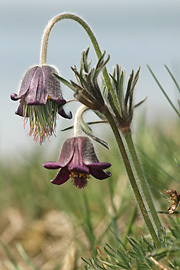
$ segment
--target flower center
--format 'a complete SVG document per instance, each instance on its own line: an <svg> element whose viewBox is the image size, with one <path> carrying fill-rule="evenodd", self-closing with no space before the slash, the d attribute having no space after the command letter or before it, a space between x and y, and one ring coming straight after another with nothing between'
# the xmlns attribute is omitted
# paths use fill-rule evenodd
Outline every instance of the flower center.
<svg viewBox="0 0 180 270"><path fill-rule="evenodd" d="M72 178L74 182L74 185L79 188L80 188L80 189L85 187L86 186L88 181L87 182L87 178L91 178L90 177L89 175L85 173L71 172L70 173L70 178Z"/></svg>

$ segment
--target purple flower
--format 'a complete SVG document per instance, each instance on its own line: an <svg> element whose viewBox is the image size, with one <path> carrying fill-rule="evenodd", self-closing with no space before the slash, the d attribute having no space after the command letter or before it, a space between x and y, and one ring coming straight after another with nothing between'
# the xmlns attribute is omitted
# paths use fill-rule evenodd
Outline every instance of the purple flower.
<svg viewBox="0 0 180 270"><path fill-rule="evenodd" d="M66 118L71 118L71 114L67 115L64 111L62 107L66 102L62 95L60 87L60 82L53 73L58 74L58 71L54 67L47 65L41 66L35 66L29 69L26 73L22 81L20 88L19 94L12 93L11 98L13 101L20 100L20 103L16 112L16 114L24 117L25 121L28 116L30 124L30 135L34 133L34 139L36 140L40 137L40 144L47 137L53 134L56 125L56 121L57 113Z"/></svg>
<svg viewBox="0 0 180 270"><path fill-rule="evenodd" d="M99 161L95 153L93 145L90 139L87 137L78 136L80 137L73 137L66 140L63 145L61 154L59 160L56 162L48 162L44 164L44 167L48 169L61 169L56 176L51 182L54 184L60 185L66 182L70 177L74 181L74 185L79 188L84 188L87 184L87 180L90 174L96 178L100 180L105 179L111 176L111 172L104 172L104 169L109 168L112 164L105 162L99 162Z"/></svg>

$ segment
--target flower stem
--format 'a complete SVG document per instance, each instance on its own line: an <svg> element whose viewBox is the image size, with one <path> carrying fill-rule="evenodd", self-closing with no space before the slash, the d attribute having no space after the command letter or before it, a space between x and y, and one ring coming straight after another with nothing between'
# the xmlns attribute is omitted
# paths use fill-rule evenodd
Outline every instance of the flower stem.
<svg viewBox="0 0 180 270"><path fill-rule="evenodd" d="M93 32L86 22L83 19L76 15L69 13L63 13L56 16L50 20L45 29L44 32L42 39L40 55L40 65L42 65L46 63L47 57L47 51L48 41L51 30L55 24L61 20L66 19L71 19L79 23L84 29L87 33L93 45L98 59L100 58L102 54L98 43L96 38ZM106 67L104 67L103 72L103 76L108 89L110 90L114 99L115 99L115 96L112 87L107 71Z"/></svg>
<svg viewBox="0 0 180 270"><path fill-rule="evenodd" d="M88 109L85 105L81 105L77 111L74 118L74 137L78 136L80 134L81 128L81 122L80 120L82 113Z"/></svg>
<svg viewBox="0 0 180 270"><path fill-rule="evenodd" d="M124 134L125 139L131 156L136 172L145 197L151 214L155 225L156 227L159 232L160 233L162 229L162 226L156 211L154 204L152 200L152 196L151 196L147 182L144 175L138 158L134 144L132 139L132 135L130 131L129 133Z"/></svg>
<svg viewBox="0 0 180 270"><path fill-rule="evenodd" d="M137 185L136 182L131 166L130 162L125 149L121 136L114 120L114 119L108 109L104 114L106 117L111 127L117 142L119 149L121 153L126 170L129 178L130 182L132 188L136 199L140 209L145 222L151 236L153 240L155 245L159 248L161 246L158 238L150 218L147 210L146 209L144 202Z"/></svg>

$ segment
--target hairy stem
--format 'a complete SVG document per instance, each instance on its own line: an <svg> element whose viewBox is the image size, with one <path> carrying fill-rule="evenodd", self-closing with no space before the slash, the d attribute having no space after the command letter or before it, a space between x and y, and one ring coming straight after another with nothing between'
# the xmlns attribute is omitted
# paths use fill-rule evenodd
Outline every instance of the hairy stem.
<svg viewBox="0 0 180 270"><path fill-rule="evenodd" d="M74 137L78 136L79 135L81 130L82 130L81 127L81 120L80 120L82 113L88 109L85 105L81 105L77 111L74 118Z"/></svg>
<svg viewBox="0 0 180 270"><path fill-rule="evenodd" d="M130 182L132 188L139 207L141 211L143 217L147 227L156 247L160 247L161 246L158 238L150 218L148 212L149 211L147 211L138 187L132 170L131 165L124 146L121 136L114 120L114 119L108 109L106 112L104 113L111 127L117 142L119 149L121 153L124 164L129 178Z"/></svg>
<svg viewBox="0 0 180 270"><path fill-rule="evenodd" d="M143 192L151 214L155 225L157 229L159 232L160 233L162 229L162 226L156 211L154 204L152 200L152 196L150 193L148 185L142 170L137 154L135 148L132 138L131 132L124 134L124 136L129 150L135 169Z"/></svg>
<svg viewBox="0 0 180 270"><path fill-rule="evenodd" d="M86 22L83 19L76 15L69 13L63 13L61 14L60 14L51 19L45 29L44 32L42 39L41 49L40 54L40 65L42 65L46 63L47 57L47 50L49 37L51 30L55 24L61 20L66 19L71 19L79 23L84 29L87 33L93 45L98 59L100 58L102 54L98 43L96 38L93 32ZM110 90L114 99L115 99L115 96L112 87L107 71L106 67L104 67L103 72L103 76L108 89Z"/></svg>

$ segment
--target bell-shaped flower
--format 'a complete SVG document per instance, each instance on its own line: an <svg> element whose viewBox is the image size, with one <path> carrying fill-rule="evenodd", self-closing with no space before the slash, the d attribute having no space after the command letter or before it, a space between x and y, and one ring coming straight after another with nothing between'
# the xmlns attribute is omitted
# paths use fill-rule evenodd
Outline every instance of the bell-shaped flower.
<svg viewBox="0 0 180 270"><path fill-rule="evenodd" d="M91 141L88 137L78 136L80 137L75 137L69 138L64 142L59 160L56 162L48 162L44 164L44 167L48 169L61 169L56 176L51 182L54 184L60 185L66 182L70 178L71 178L75 186L79 188L84 188L87 184L87 179L91 175L97 179L101 180L107 178L111 176L111 172L106 172L103 170L109 168L112 164L105 162L99 162L94 149L93 145Z"/></svg>
<svg viewBox="0 0 180 270"><path fill-rule="evenodd" d="M10 98L15 101L20 99L20 103L16 112L16 114L24 117L24 121L25 123L28 116L30 124L30 135L34 134L34 139L36 140L40 137L40 144L47 136L47 138L54 133L54 131L56 124L57 113L66 118L71 118L71 114L67 115L64 111L62 107L66 102L62 95L59 81L54 74L58 74L58 71L53 66L45 65L40 66L34 66L27 71L21 83L20 90L18 94L13 93Z"/></svg>

